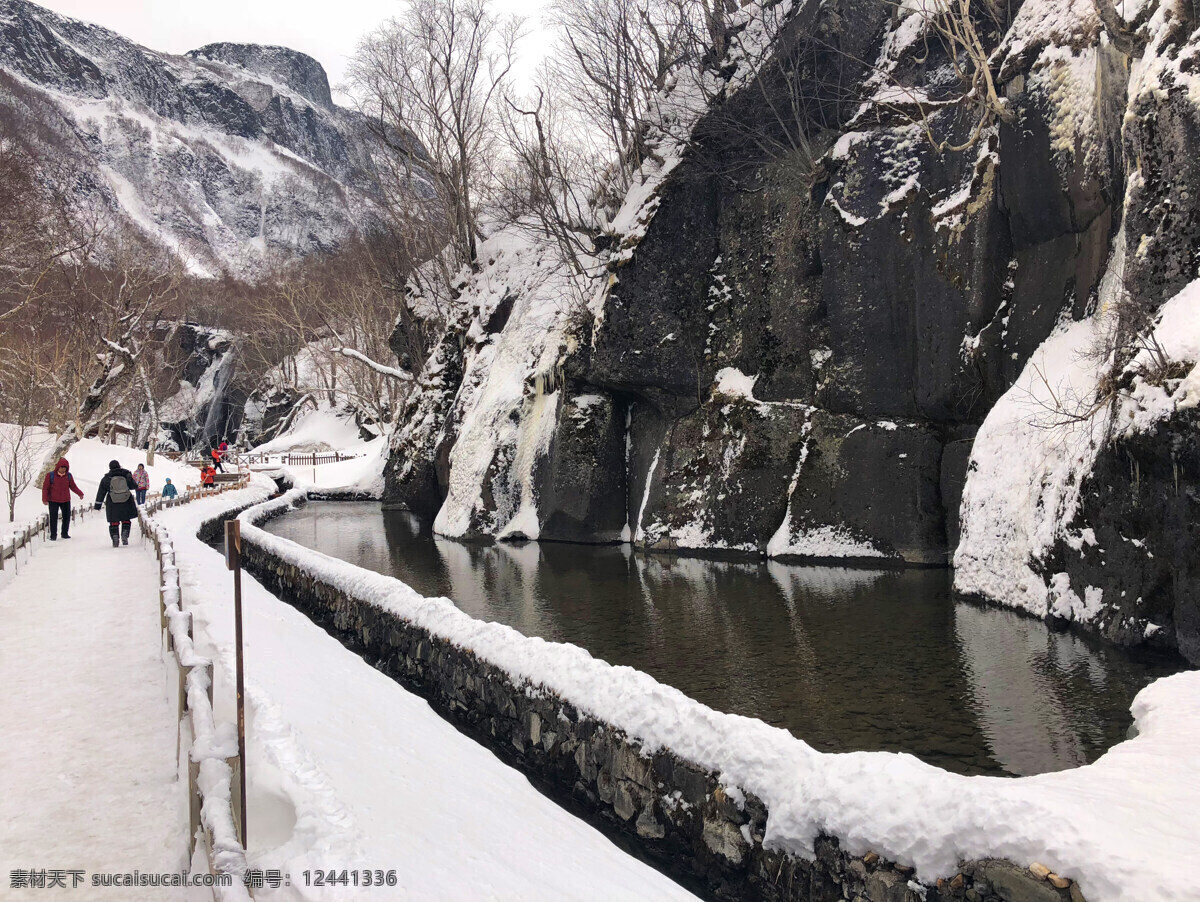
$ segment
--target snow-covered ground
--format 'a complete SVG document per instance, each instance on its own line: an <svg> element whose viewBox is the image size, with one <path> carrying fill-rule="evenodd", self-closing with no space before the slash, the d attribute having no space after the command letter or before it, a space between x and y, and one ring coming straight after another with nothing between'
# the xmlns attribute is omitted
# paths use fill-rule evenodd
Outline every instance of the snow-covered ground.
<svg viewBox="0 0 1200 902"><path fill-rule="evenodd" d="M292 875L292 886L258 892L261 899L348 898L342 888L305 888L302 871L333 868L398 869L400 886L372 892L372 899L683 899L691 896L665 877L621 852L599 833L546 799L520 775L445 722L422 701L351 653L297 611L243 577L249 779L249 859L252 867L275 868ZM159 519L171 531L180 568L185 607L194 612L198 651L217 661L216 696L220 719L231 719L233 650L230 581L217 553L194 537L198 526L222 508L264 498L271 487L260 478L251 489L165 511Z"/></svg>
<svg viewBox="0 0 1200 902"><path fill-rule="evenodd" d="M351 415L323 406L299 415L286 432L274 439L251 449L256 454L304 453L340 451L346 454L359 454L380 441L365 441Z"/></svg>
<svg viewBox="0 0 1200 902"><path fill-rule="evenodd" d="M103 873L180 873L186 866L188 819L186 782L177 780L176 718L160 648L156 561L135 535L129 547L113 549L101 514L91 514L73 526L70 541L36 542L32 556L22 555L21 571L14 576L11 559L0 587L0 820L0 899L49 898L182 901L184 890L161 887L92 887L91 876ZM67 889L20 889L11 887L12 870L83 870L87 883L73 890L73 876L65 876Z"/></svg>
<svg viewBox="0 0 1200 902"><path fill-rule="evenodd" d="M267 469L272 465L287 466L295 482L319 489L352 491L376 497L383 493L383 471L388 452L388 441L382 438L364 440L352 416L324 407L302 414L283 435L250 450L252 455L268 455L271 465L255 465L255 469ZM351 460L311 465L287 464L287 455L335 452L352 456Z"/></svg>

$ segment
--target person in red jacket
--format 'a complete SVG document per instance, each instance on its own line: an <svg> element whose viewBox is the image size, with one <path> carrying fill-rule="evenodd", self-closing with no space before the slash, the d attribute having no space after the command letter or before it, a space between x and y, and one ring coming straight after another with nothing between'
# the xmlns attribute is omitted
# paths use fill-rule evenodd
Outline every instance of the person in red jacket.
<svg viewBox="0 0 1200 902"><path fill-rule="evenodd" d="M208 465L201 470L201 483L202 487L210 487L215 485L215 470L212 465Z"/></svg>
<svg viewBox="0 0 1200 902"><path fill-rule="evenodd" d="M42 501L49 506L49 521L50 541L57 541L58 517L62 518L62 538L70 539L69 530L71 519L70 493L73 492L82 499L84 494L78 487L69 471L69 462L65 459L60 459L53 470L44 477L42 489Z"/></svg>

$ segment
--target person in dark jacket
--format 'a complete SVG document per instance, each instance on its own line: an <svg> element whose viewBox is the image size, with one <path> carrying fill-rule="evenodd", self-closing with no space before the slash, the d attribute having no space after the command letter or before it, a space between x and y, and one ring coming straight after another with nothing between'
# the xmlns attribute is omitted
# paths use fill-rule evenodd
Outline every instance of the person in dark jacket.
<svg viewBox="0 0 1200 902"><path fill-rule="evenodd" d="M104 503L113 547L123 544L127 545L132 521L138 515L134 499L135 481L132 473L121 467L118 461L114 460L109 463L109 471L100 482L94 506L98 511Z"/></svg>
<svg viewBox="0 0 1200 902"><path fill-rule="evenodd" d="M82 499L85 495L75 482L69 471L69 463L65 458L58 461L54 470L47 474L43 481L42 492L42 501L49 506L49 523L50 541L57 541L59 515L62 521L62 539L68 539L71 516L70 494L73 492Z"/></svg>

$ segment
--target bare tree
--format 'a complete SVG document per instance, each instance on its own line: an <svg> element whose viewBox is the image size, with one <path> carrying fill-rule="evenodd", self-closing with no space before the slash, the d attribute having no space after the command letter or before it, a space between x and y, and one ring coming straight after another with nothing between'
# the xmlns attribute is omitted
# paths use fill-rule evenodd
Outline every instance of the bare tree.
<svg viewBox="0 0 1200 902"><path fill-rule="evenodd" d="M68 194L58 188L64 181L61 173L42 167L13 139L0 137L0 325L18 316L20 312L48 295L53 275L62 264L85 258L92 252L104 231L103 222L85 210L73 208Z"/></svg>
<svg viewBox="0 0 1200 902"><path fill-rule="evenodd" d="M115 262L104 270L92 264L76 266L60 297L43 315L57 325L52 347L47 347L41 373L50 390L59 397L59 415L64 419L57 439L42 464L43 473L77 441L100 427L134 382L144 352L156 342L165 313L174 300L179 278L177 269L167 260L159 261L129 249L116 253Z"/></svg>
<svg viewBox="0 0 1200 902"><path fill-rule="evenodd" d="M904 4L893 0L899 12L919 19L920 40L893 53L885 43L885 56L873 64L874 74L865 85L876 92L870 99L875 106L921 126L928 140L938 153L965 151L987 138L999 121L1011 122L1014 114L1006 100L998 93L994 51L1015 13L1011 5L994 0L914 0ZM936 97L911 84L902 72L913 63L920 68L931 62L948 66L957 87ZM966 115L970 127L964 139L957 144L934 119L943 110Z"/></svg>
<svg viewBox="0 0 1200 902"><path fill-rule="evenodd" d="M648 141L651 125L659 122L659 102L670 77L684 62L696 58L696 13L707 11L713 24L724 14L710 3L697 0L554 0L549 13L559 35L559 47L550 62L555 93L584 121L589 123L615 157L620 182L618 190L622 195L631 175L653 151Z"/></svg>
<svg viewBox="0 0 1200 902"><path fill-rule="evenodd" d="M0 425L0 480L5 486L9 522L14 522L16 500L30 484L37 472L36 446L34 440L36 432L36 376L35 372L5 367L0 373L0 389L5 399Z"/></svg>
<svg viewBox="0 0 1200 902"><path fill-rule="evenodd" d="M15 522L15 508L16 500L29 485L37 471L36 464L36 451L31 442L33 428L27 425L19 425L0 432L0 481L5 485L9 522Z"/></svg>
<svg viewBox="0 0 1200 902"><path fill-rule="evenodd" d="M348 405L366 419L380 424L390 422L411 388L412 374L423 365L433 327L411 308L405 295L399 324L394 305L396 295L375 267L377 259L365 246L351 246L332 258L312 260L279 273L257 307L242 350L246 366L274 389L336 405ZM396 366L386 361L394 360L393 337L398 333L413 355Z"/></svg>
<svg viewBox="0 0 1200 902"><path fill-rule="evenodd" d="M601 230L593 200L601 187L597 176L604 170L598 154L587 151L585 142L569 134L563 135L565 128L558 110L550 103L545 89L538 86L536 102L522 103L510 97L506 98L508 113L503 122L509 165L503 176L496 180L495 200L506 222L517 228L527 229L554 244L573 279L578 280L594 276L594 240Z"/></svg>
<svg viewBox="0 0 1200 902"><path fill-rule="evenodd" d="M787 159L790 166L799 166L808 177L825 149L817 135L840 127L844 110L854 98L854 75L864 70L836 48L830 48L819 39L799 29L788 27L792 22L788 5L766 5L758 11L754 39L738 41L739 77L731 83L720 78L704 82L710 112L701 123L697 137L710 150L716 150L715 170L729 176L740 165L755 167L771 160ZM729 158L722 151L732 145L740 151ZM728 13L724 13L724 25L728 28ZM724 37L724 45L728 50L730 38Z"/></svg>
<svg viewBox="0 0 1200 902"><path fill-rule="evenodd" d="M480 229L478 208L496 135L494 108L512 68L514 47L520 35L521 20L497 18L485 0L408 0L404 11L362 42L351 63L348 79L376 133L389 152L385 163L395 198L390 208L399 213L401 232L417 236L421 219L427 233L430 226L445 222L449 254L441 273L449 285L460 265L475 263ZM416 215L402 213L404 206L416 206Z"/></svg>

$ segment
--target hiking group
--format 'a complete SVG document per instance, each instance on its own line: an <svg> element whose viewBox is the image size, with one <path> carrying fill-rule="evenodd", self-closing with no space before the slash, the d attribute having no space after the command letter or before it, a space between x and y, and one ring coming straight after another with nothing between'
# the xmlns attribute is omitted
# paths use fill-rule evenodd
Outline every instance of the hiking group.
<svg viewBox="0 0 1200 902"><path fill-rule="evenodd" d="M122 467L117 460L111 460L108 471L100 481L94 505L96 511L104 507L113 546L127 545L132 522L137 516L137 507L145 504L149 487L149 474L142 463L132 472ZM65 458L59 460L52 471L45 476L42 487L42 500L49 508L49 537L52 542L58 539L61 518L61 537L68 540L71 520L71 492L82 499L84 495L71 474L69 462ZM215 466L221 468L221 459L229 446L223 442L212 450L213 463L208 463L201 471L201 486L215 486ZM170 478L166 478L161 495L168 500L177 497L178 491Z"/></svg>
<svg viewBox="0 0 1200 902"><path fill-rule="evenodd" d="M136 504L144 503L149 484L149 475L140 463L135 474L121 467L118 461L114 460L109 463L109 471L100 482L94 506L97 511L106 504L106 515L114 548L122 542L127 545L132 520L136 517ZM84 495L71 474L69 462L65 458L59 460L51 472L43 479L42 500L49 508L49 541L57 541L60 530L63 539L70 539L71 509L70 496L72 492L82 499Z"/></svg>
<svg viewBox="0 0 1200 902"><path fill-rule="evenodd" d="M207 462L201 467L200 478L202 487L210 487L215 486L217 470L224 473L223 459L228 452L228 445L226 441L222 440L219 445L214 445L209 452L211 460Z"/></svg>

